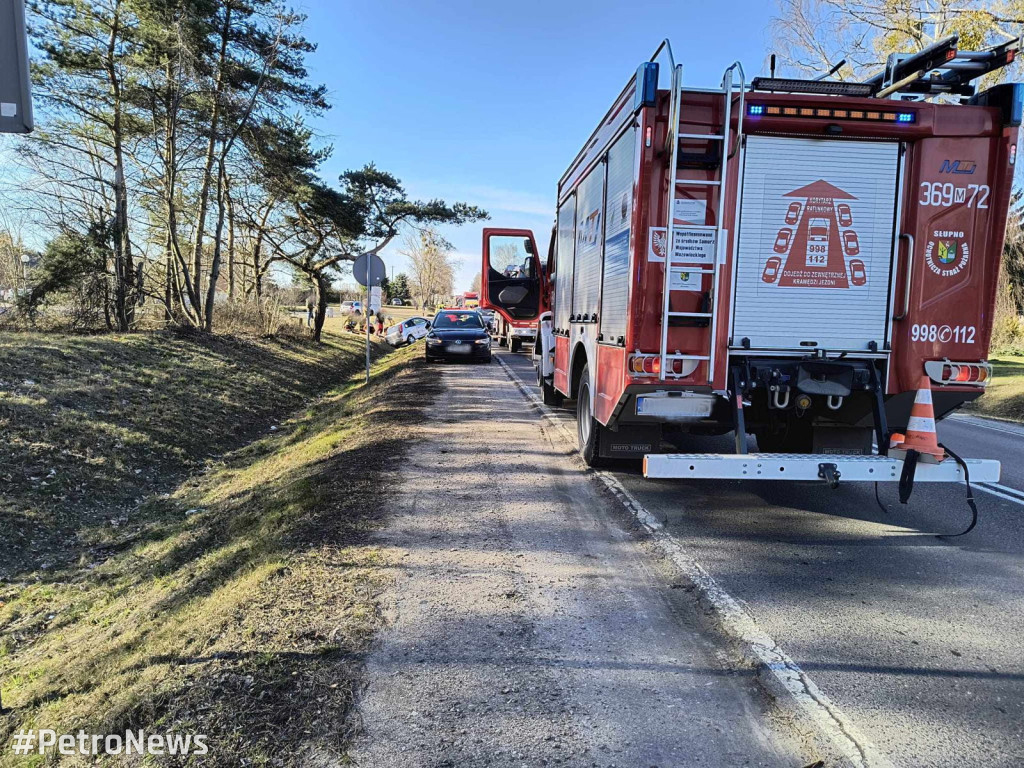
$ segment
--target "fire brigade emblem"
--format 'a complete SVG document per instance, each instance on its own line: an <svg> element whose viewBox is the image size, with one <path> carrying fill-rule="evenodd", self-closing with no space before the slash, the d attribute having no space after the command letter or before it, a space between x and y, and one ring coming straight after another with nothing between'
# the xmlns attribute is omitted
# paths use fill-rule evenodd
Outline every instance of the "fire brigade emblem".
<svg viewBox="0 0 1024 768"><path fill-rule="evenodd" d="M967 242L963 239L964 233L960 231L937 230L933 232L933 239L929 241L925 250L925 260L930 270L935 274L941 277L951 277L960 273L967 265L969 258L969 247Z"/></svg>
<svg viewBox="0 0 1024 768"><path fill-rule="evenodd" d="M850 204L856 197L824 180L819 180L783 195L790 200L762 270L761 281L784 287L849 289L864 287L869 280L865 263L860 257L860 244L857 232L853 228L853 211Z"/></svg>

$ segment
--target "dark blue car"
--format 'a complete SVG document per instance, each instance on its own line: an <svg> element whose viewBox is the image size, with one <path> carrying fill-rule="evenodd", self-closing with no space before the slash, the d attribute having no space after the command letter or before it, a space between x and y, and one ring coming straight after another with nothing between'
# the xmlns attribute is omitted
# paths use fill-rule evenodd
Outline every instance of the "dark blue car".
<svg viewBox="0 0 1024 768"><path fill-rule="evenodd" d="M438 312L431 324L430 332L426 335L425 356L428 362L440 360L458 360L490 363L491 359L490 336L479 312L474 310L445 309Z"/></svg>

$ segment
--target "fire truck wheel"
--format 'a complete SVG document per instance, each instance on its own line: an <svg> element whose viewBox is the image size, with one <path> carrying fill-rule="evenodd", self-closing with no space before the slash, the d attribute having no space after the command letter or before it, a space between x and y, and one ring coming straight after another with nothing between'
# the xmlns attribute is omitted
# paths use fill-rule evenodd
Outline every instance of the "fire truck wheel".
<svg viewBox="0 0 1024 768"><path fill-rule="evenodd" d="M582 372L577 397L577 414L578 436L580 454L588 466L599 467L607 463L600 455L600 425L593 416L591 408L591 402L589 376L589 368L585 366Z"/></svg>
<svg viewBox="0 0 1024 768"><path fill-rule="evenodd" d="M521 340L517 338L511 338L509 342L510 351L514 353L519 353L521 346Z"/></svg>
<svg viewBox="0 0 1024 768"><path fill-rule="evenodd" d="M498 340L499 346L505 347L507 344L507 340L506 336L502 334L503 335L499 335Z"/></svg>

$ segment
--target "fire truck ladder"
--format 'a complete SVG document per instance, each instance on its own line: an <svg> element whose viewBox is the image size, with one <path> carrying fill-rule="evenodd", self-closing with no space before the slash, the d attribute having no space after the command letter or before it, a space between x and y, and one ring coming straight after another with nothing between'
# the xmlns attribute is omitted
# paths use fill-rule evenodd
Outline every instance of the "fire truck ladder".
<svg viewBox="0 0 1024 768"><path fill-rule="evenodd" d="M684 133L679 131L682 101L682 66L673 64L671 110L668 140L670 144L670 172L672 180L668 192L667 223L660 353L660 380L683 378L693 372L684 364L681 373L675 373L675 360L707 362L707 384L713 386L716 357L716 341L718 329L718 313L714 311L718 297L726 244L725 219L725 196L730 148L730 131L733 97L739 95L739 112L733 153L738 148L742 139L745 91L746 87L744 71L740 62L736 61L724 71L720 92L724 99L724 117L721 133ZM714 225L686 226L687 230L715 232L714 263L695 267L674 260L674 215L677 192L688 187L717 190L716 220ZM678 179L680 144L693 141L721 142L722 151L718 153L717 178L710 180ZM671 293L682 289L673 288L673 276L685 273L713 276L706 312L676 312L671 310ZM708 355L681 354L679 350L670 353L668 349L668 332L672 318L700 319L709 324Z"/></svg>

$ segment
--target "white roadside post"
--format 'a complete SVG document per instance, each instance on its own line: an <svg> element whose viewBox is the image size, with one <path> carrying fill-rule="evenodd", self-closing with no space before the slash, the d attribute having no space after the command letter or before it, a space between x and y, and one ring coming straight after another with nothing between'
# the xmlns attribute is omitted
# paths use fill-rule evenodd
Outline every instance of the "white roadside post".
<svg viewBox="0 0 1024 768"><path fill-rule="evenodd" d="M370 323L371 301L375 299L379 308L381 290L380 286L386 275L386 268L383 261L376 253L369 252L361 255L356 259L353 265L353 277L358 283L366 288L365 294L366 298L363 306L366 324L365 356L366 360L366 382L369 383L370 377Z"/></svg>

